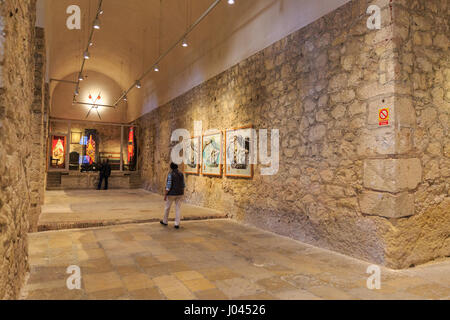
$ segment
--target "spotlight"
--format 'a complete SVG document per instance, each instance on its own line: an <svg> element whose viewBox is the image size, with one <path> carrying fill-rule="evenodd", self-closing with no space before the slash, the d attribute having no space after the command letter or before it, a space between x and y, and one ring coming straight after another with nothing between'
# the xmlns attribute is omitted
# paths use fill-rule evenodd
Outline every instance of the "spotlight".
<svg viewBox="0 0 450 320"><path fill-rule="evenodd" d="M104 12L102 9L99 11L99 15L102 15Z"/></svg>
<svg viewBox="0 0 450 320"><path fill-rule="evenodd" d="M83 81L84 79L85 78L81 75L83 74L79 74L78 79L79 81Z"/></svg>
<svg viewBox="0 0 450 320"><path fill-rule="evenodd" d="M235 2L234 0L228 0L228 4L232 5L236 3Z"/></svg>
<svg viewBox="0 0 450 320"><path fill-rule="evenodd" d="M136 88L140 89L142 86L141 87L141 83L138 79L136 82Z"/></svg>
<svg viewBox="0 0 450 320"><path fill-rule="evenodd" d="M93 46L93 42L91 42L90 41L89 46Z"/></svg>
<svg viewBox="0 0 450 320"><path fill-rule="evenodd" d="M126 94L123 99L125 102L128 101Z"/></svg>
<svg viewBox="0 0 450 320"><path fill-rule="evenodd" d="M99 19L95 19L94 23L93 28L98 30L99 28L100 30L100 21Z"/></svg>
<svg viewBox="0 0 450 320"><path fill-rule="evenodd" d="M188 47L188 44L185 38L182 43L182 47Z"/></svg>
<svg viewBox="0 0 450 320"><path fill-rule="evenodd" d="M156 65L154 68L155 73L156 72L159 72L160 71L158 66Z"/></svg>
<svg viewBox="0 0 450 320"><path fill-rule="evenodd" d="M85 51L83 55L85 57L83 58L87 60L90 59L90 55L88 51Z"/></svg>
<svg viewBox="0 0 450 320"><path fill-rule="evenodd" d="M79 89L78 88L76 89L74 94L76 95L74 96L78 96L79 94Z"/></svg>

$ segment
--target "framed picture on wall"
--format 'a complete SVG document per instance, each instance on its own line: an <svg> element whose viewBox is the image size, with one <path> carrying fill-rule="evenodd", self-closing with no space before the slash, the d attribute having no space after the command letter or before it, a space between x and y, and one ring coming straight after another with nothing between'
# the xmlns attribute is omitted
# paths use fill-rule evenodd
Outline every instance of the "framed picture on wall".
<svg viewBox="0 0 450 320"><path fill-rule="evenodd" d="M83 133L81 132L71 132L71 144L80 144L80 142L82 139L82 137Z"/></svg>
<svg viewBox="0 0 450 320"><path fill-rule="evenodd" d="M202 163L201 170L203 175L210 176L222 176L222 161L223 157L222 152L223 140L223 136L222 132L215 133L203 135L202 140Z"/></svg>
<svg viewBox="0 0 450 320"><path fill-rule="evenodd" d="M201 147L200 143L201 139L200 137L194 137L188 140L187 145L184 149L183 160L183 172L186 174L193 174L198 175L200 171Z"/></svg>
<svg viewBox="0 0 450 320"><path fill-rule="evenodd" d="M253 173L254 167L252 159L252 153L255 149L251 147L255 142L253 134L253 125L248 125L250 126L227 130L225 136L225 176L232 177L253 178Z"/></svg>

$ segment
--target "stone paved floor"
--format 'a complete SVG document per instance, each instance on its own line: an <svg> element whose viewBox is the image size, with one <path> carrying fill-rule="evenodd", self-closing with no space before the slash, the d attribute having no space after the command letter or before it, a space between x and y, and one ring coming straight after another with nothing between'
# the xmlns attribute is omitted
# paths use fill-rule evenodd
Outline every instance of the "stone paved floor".
<svg viewBox="0 0 450 320"><path fill-rule="evenodd" d="M142 222L153 222L161 220L164 204L162 196L140 189L137 190L117 190L99 191L95 190L75 191L47 191L45 197L45 203L43 207L39 222L39 230L43 231L92 226L100 226L114 224L120 224ZM217 218L226 218L225 214L214 210L185 204L183 207L183 219L188 220L193 220ZM172 208L171 218L175 217Z"/></svg>
<svg viewBox="0 0 450 320"><path fill-rule="evenodd" d="M232 299L441 299L450 299L450 259L401 271L395 271L382 268L382 289L373 291L366 288L368 263L310 246L228 220L184 222L181 229L165 228L156 223L123 225L91 229L44 232L29 235L31 274L23 293L23 299L169 299L207 299L211 300ZM82 290L69 291L66 286L66 268L71 265L79 265L82 273Z"/></svg>

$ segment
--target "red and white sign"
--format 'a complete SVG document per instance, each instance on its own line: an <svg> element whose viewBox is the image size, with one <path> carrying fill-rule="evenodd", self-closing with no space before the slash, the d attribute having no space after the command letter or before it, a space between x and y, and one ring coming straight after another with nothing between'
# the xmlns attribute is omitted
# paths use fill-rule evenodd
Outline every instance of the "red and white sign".
<svg viewBox="0 0 450 320"><path fill-rule="evenodd" d="M389 125L390 111L388 108L383 108L379 110L379 124L380 126L384 126Z"/></svg>

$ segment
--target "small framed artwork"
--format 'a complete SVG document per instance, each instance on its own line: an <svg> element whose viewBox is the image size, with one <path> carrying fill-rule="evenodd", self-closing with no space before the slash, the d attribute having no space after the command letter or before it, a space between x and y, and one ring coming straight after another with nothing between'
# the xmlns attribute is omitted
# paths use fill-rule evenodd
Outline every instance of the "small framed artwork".
<svg viewBox="0 0 450 320"><path fill-rule="evenodd" d="M187 145L184 149L183 160L183 172L186 174L191 174L198 175L200 171L200 161L201 153L200 155L201 148L200 143L201 137L194 137L188 140Z"/></svg>
<svg viewBox="0 0 450 320"><path fill-rule="evenodd" d="M71 132L71 144L80 144L80 142L82 138L82 134L84 133L80 132Z"/></svg>
<svg viewBox="0 0 450 320"><path fill-rule="evenodd" d="M222 161L223 157L222 153L223 141L223 136L222 132L215 133L203 135L202 140L202 174L208 176L222 176Z"/></svg>
<svg viewBox="0 0 450 320"><path fill-rule="evenodd" d="M253 125L227 130L225 136L225 175L230 177L253 178L253 173L254 167L252 159L252 153L254 149L252 147L255 142L253 135Z"/></svg>

